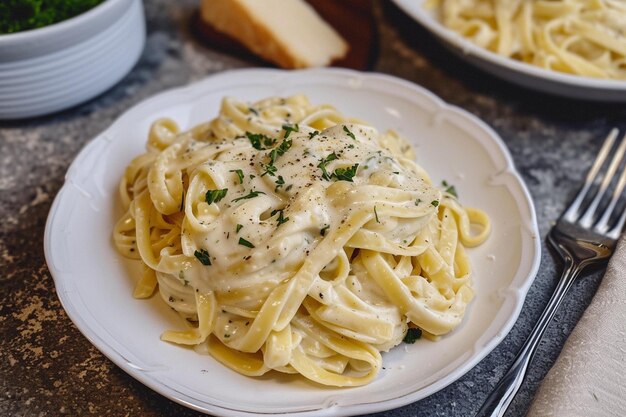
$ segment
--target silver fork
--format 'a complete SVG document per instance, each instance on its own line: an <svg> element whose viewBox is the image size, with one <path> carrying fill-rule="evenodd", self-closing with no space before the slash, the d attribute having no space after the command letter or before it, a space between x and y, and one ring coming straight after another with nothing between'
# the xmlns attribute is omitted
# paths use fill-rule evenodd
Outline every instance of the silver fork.
<svg viewBox="0 0 626 417"><path fill-rule="evenodd" d="M626 168L622 171L610 197L606 195L619 169L626 150L626 135L621 141L603 176L600 174L620 132L614 128L606 139L593 165L589 171L582 188L574 200L561 216L548 234L548 241L564 261L564 270L552 297L512 365L479 410L476 417L502 417L520 388L541 338L566 294L583 270L590 265L606 262L611 256L626 221L626 209L617 218L616 207L626 184Z"/></svg>

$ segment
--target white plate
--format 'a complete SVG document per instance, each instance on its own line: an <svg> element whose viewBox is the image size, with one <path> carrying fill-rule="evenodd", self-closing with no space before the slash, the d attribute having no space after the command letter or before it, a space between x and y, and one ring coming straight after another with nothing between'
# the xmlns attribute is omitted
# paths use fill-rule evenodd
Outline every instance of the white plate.
<svg viewBox="0 0 626 417"><path fill-rule="evenodd" d="M133 107L83 149L68 171L66 182L54 201L46 226L45 253L62 304L77 327L102 352L133 377L172 400L201 411L224 416L279 415L341 416L386 410L417 401L447 386L473 367L503 339L516 320L539 263L540 248L533 204L502 142L491 128L465 111L445 104L431 93L411 83L383 75L326 69L288 72L278 70L254 69L233 71L213 76L190 86L162 93ZM325 388L295 377L268 376L256 379L238 375L207 356L158 340L162 330L184 326L184 322L157 297L147 301L132 299L131 292L138 277L136 263L121 259L112 244L111 231L120 212L116 185L127 163L143 151L149 126L157 117L173 117L181 127L188 127L216 116L221 98L228 95L251 101L274 95L286 95L302 92L308 95L313 103L331 103L346 114L364 119L381 129L395 128L417 146L419 161L437 182L444 179L456 184L462 203L486 209L493 222L493 234L485 244L469 251L475 272L476 296L461 327L437 343L421 340L415 344L400 346L384 356L384 369L373 383L363 387L347 389Z"/></svg>
<svg viewBox="0 0 626 417"><path fill-rule="evenodd" d="M447 28L438 20L433 12L424 6L427 0L393 0L397 5L428 30L442 40L444 44L467 61L497 76L517 84L540 91L572 98L611 102L626 102L626 80L606 80L572 75L548 70L505 57L499 55L476 45L457 33Z"/></svg>

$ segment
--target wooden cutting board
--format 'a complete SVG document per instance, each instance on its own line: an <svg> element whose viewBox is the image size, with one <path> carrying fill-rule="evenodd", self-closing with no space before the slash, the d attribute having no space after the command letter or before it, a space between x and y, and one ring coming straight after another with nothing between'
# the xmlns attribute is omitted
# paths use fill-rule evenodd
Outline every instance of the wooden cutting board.
<svg viewBox="0 0 626 417"><path fill-rule="evenodd" d="M373 68L378 52L376 27L373 12L373 5L371 0L307 0L324 19L339 32L348 43L350 48L346 57L332 63L332 66L348 68L359 70L369 70ZM217 50L255 63L256 65L270 67L275 65L260 58L253 54L237 41L215 30L201 19L199 11L193 15L192 22L193 32L200 41L209 48Z"/></svg>

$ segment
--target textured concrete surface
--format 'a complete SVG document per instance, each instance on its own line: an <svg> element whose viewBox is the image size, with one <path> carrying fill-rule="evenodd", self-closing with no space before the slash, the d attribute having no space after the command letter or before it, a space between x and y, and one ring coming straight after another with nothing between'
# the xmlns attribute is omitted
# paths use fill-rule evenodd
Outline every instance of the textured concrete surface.
<svg viewBox="0 0 626 417"><path fill-rule="evenodd" d="M76 329L65 314L55 294L53 281L45 264L42 247L45 220L53 198L61 186L66 169L82 146L132 105L164 89L185 84L225 69L258 65L218 53L196 40L187 27L197 1L147 0L148 43L139 64L119 85L92 101L62 113L41 118L0 124L0 357L0 416L72 415L151 416L190 416L199 414L171 402L125 374L95 349ZM575 190L610 127L626 124L626 105L604 105L561 99L527 91L493 78L466 65L390 3L374 3L379 30L379 55L373 70L392 74L419 83L449 102L465 108L495 128L505 140L535 200L542 239ZM376 416L472 416L511 362L550 296L559 267L544 244L540 270L515 327L498 348L456 383L422 401ZM522 417L536 389L596 289L601 273L596 272L575 286L545 336L527 380L507 417Z"/></svg>

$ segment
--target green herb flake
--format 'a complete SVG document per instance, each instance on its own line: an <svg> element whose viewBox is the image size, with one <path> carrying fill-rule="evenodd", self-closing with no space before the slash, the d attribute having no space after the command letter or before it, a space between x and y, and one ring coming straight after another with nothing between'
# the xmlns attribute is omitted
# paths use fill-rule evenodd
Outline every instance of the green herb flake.
<svg viewBox="0 0 626 417"><path fill-rule="evenodd" d="M183 212L185 207L185 192L183 189L181 199L180 212Z"/></svg>
<svg viewBox="0 0 626 417"><path fill-rule="evenodd" d="M438 207L439 205L439 201L437 200L433 200L431 203L431 205L435 206L433 207Z"/></svg>
<svg viewBox="0 0 626 417"><path fill-rule="evenodd" d="M277 227L281 226L282 224L287 222L289 219L289 217L284 217L283 209L278 211L279 215L276 222L278 222Z"/></svg>
<svg viewBox="0 0 626 417"><path fill-rule="evenodd" d="M248 109L250 113L252 113L256 115L257 116L259 115L257 110L252 107L249 107Z"/></svg>
<svg viewBox="0 0 626 417"><path fill-rule="evenodd" d="M261 165L264 170L265 171L261 174L261 178L262 177L266 175L275 176L277 169L273 164L261 164Z"/></svg>
<svg viewBox="0 0 626 417"><path fill-rule="evenodd" d="M330 181L332 175L328 173L326 168L326 164L332 161L337 159L337 155L333 152L326 157L320 160L319 164L316 166L322 170L322 178L326 180Z"/></svg>
<svg viewBox="0 0 626 417"><path fill-rule="evenodd" d="M288 192L292 189L293 185L294 184L289 184L285 189L286 192Z"/></svg>
<svg viewBox="0 0 626 417"><path fill-rule="evenodd" d="M320 132L316 130L314 131L309 133L309 139L311 139L316 136L320 134Z"/></svg>
<svg viewBox="0 0 626 417"><path fill-rule="evenodd" d="M455 186L453 185L448 184L446 180L443 180L442 182L442 186L445 187L444 193L445 192L455 197L456 198L458 198L458 195Z"/></svg>
<svg viewBox="0 0 626 417"><path fill-rule="evenodd" d="M269 147L273 146L277 140L267 136L263 134L256 134L246 131L245 134L250 141L253 147L258 150L265 150Z"/></svg>
<svg viewBox="0 0 626 417"><path fill-rule="evenodd" d="M285 183L285 182L282 176L279 175L276 180L275 183L276 183L275 192L277 192L279 188L283 186Z"/></svg>
<svg viewBox="0 0 626 417"><path fill-rule="evenodd" d="M266 148L272 147L273 146L276 144L277 139L272 138L265 136L263 142Z"/></svg>
<svg viewBox="0 0 626 417"><path fill-rule="evenodd" d="M320 228L320 232L321 236L325 236L325 235L327 231L330 227L330 225L328 225L324 226L321 230Z"/></svg>
<svg viewBox="0 0 626 417"><path fill-rule="evenodd" d="M422 201L421 199L417 198L415 201L415 205L418 206Z"/></svg>
<svg viewBox="0 0 626 417"><path fill-rule="evenodd" d="M356 138L354 134L350 130L347 126L343 125L343 131L350 137L354 140L356 140Z"/></svg>
<svg viewBox="0 0 626 417"><path fill-rule="evenodd" d="M207 266L210 266L211 264L210 256L207 250L203 249L199 250L195 250L194 255L203 265Z"/></svg>
<svg viewBox="0 0 626 417"><path fill-rule="evenodd" d="M243 227L243 225L239 224L237 224L236 227L236 233L240 233L239 232Z"/></svg>
<svg viewBox="0 0 626 417"><path fill-rule="evenodd" d="M278 153L278 156L282 156L285 153L291 148L292 144L292 140L288 140L286 139L281 142L277 149Z"/></svg>
<svg viewBox="0 0 626 417"><path fill-rule="evenodd" d="M255 198L256 196L257 198L259 194L265 194L264 192L260 191L251 191L250 193L246 195L232 200L232 202L237 202L241 200Z"/></svg>
<svg viewBox="0 0 626 417"><path fill-rule="evenodd" d="M278 150L276 149L274 149L269 153L270 161L268 165L273 166L275 162L278 157Z"/></svg>
<svg viewBox="0 0 626 417"><path fill-rule="evenodd" d="M283 155L289 150L292 145L292 140L283 140L283 141L278 147L274 149L269 153L270 161L269 165L274 165L275 161L279 158L278 157Z"/></svg>
<svg viewBox="0 0 626 417"><path fill-rule="evenodd" d="M208 204L217 203L223 199L226 195L228 191L227 187L226 189L210 190L207 191L205 195L205 200Z"/></svg>
<svg viewBox="0 0 626 417"><path fill-rule="evenodd" d="M376 222L379 223L380 223L380 221L378 215L376 206L374 206L374 210Z"/></svg>
<svg viewBox="0 0 626 417"><path fill-rule="evenodd" d="M403 337L403 342L409 344L414 344L417 340L421 338L422 334L422 330L418 328L409 328L404 338Z"/></svg>
<svg viewBox="0 0 626 417"><path fill-rule="evenodd" d="M359 164L355 164L351 167L347 168L336 168L333 174L337 180L342 181L340 180L346 181L353 182L353 178L356 174Z"/></svg>
<svg viewBox="0 0 626 417"><path fill-rule="evenodd" d="M235 172L240 182L240 184L243 184L244 174L242 170L241 169L237 169L235 170L231 170L228 172Z"/></svg>
<svg viewBox="0 0 626 417"><path fill-rule="evenodd" d="M299 127L297 123L295 125L287 124L282 125L283 130L285 131L284 138L287 139L292 132L299 132Z"/></svg>
<svg viewBox="0 0 626 417"><path fill-rule="evenodd" d="M250 248L254 248L255 246L250 242L245 239L240 237L238 243L240 245Z"/></svg>

